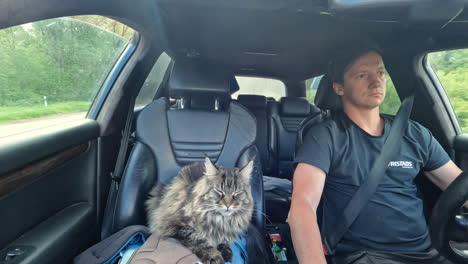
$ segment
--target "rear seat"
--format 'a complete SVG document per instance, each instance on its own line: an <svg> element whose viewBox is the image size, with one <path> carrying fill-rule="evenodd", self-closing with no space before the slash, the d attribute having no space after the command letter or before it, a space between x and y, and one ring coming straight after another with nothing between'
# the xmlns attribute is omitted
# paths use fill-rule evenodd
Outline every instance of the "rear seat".
<svg viewBox="0 0 468 264"><path fill-rule="evenodd" d="M270 127L271 123L271 117L267 111L267 99L265 96L255 95L239 95L237 99L238 102L243 105L250 110L255 117L257 121L257 135L255 143L259 151L263 170L263 175L268 175L275 176L276 168L276 142L274 132Z"/></svg>
<svg viewBox="0 0 468 264"><path fill-rule="evenodd" d="M298 133L304 120L309 120L309 124L314 121L319 122L322 116L320 109L315 106L310 104L306 98L294 97L282 97L279 102L273 102L269 103L269 110L274 127L275 133L278 139L278 151L277 155L278 159L278 168L277 175L281 178L264 177L264 187L265 209L266 214L272 222L283 222L287 219L287 215L289 211L292 191L292 184L291 180L294 172L294 167L293 163Z"/></svg>
<svg viewBox="0 0 468 264"><path fill-rule="evenodd" d="M321 119L321 110L314 105L310 104L306 98L300 97L284 97L280 99L279 103L271 104L272 109L271 110L272 116L276 129L276 133L278 136L278 177L288 179L292 179L294 169L293 165L294 155L296 148L297 133L302 123L305 119Z"/></svg>
<svg viewBox="0 0 468 264"><path fill-rule="evenodd" d="M292 190L292 185L291 181L294 170L293 162L298 134L303 122L306 120L308 125L312 123L319 122L322 118L320 109L315 106L310 104L306 98L292 97L282 97L279 102L272 100L268 100L265 96L255 95L239 95L237 101L251 111L257 120L257 136L256 145L259 150L264 174L264 185L265 211L268 218L271 222L278 223L286 220L289 209Z"/></svg>

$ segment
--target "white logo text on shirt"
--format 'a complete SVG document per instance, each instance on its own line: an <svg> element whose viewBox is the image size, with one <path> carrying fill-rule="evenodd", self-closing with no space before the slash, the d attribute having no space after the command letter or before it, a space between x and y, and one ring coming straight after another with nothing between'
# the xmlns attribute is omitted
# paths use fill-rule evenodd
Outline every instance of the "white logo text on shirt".
<svg viewBox="0 0 468 264"><path fill-rule="evenodd" d="M407 168L412 169L413 167L413 162L411 161L390 161L388 165L388 167L396 167Z"/></svg>

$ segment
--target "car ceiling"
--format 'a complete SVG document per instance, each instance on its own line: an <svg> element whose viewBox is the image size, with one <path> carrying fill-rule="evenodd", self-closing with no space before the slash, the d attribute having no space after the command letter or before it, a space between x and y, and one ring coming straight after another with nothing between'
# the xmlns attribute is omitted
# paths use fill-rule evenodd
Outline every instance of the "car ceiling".
<svg viewBox="0 0 468 264"><path fill-rule="evenodd" d="M143 37L156 39L163 44L170 55L176 58L181 56L198 57L226 66L241 75L267 76L287 80L301 80L322 74L326 68L327 62L333 54L361 35L369 35L377 40L384 51L398 48L413 49L437 48L433 38L438 35L463 32L468 32L468 12L464 12L442 30L439 26L412 27L403 22L389 21L383 16L378 21L362 20L358 18L342 18L330 15L323 0L297 1L269 0L267 5L264 0L215 1L207 0L138 0L133 1L117 0L72 0L14 1L10 0L0 3L0 28L48 18L73 15L96 14L112 17L138 30Z"/></svg>

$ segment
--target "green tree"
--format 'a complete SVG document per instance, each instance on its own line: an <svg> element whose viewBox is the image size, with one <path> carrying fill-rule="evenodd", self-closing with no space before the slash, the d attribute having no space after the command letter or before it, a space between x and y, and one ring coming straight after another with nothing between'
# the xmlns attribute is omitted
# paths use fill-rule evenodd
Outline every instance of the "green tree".
<svg viewBox="0 0 468 264"><path fill-rule="evenodd" d="M429 54L428 61L435 71L440 82L445 89L461 126L464 131L468 131L468 94L466 91L466 87L468 84L468 49L461 50L454 50L438 52Z"/></svg>
<svg viewBox="0 0 468 264"><path fill-rule="evenodd" d="M73 101L86 101L90 104L97 91L128 41L124 38L107 30L103 30L92 24L69 18L61 18L47 20L0 30L0 77L0 106L24 106L37 105L43 101L43 96L47 96L50 103Z"/></svg>

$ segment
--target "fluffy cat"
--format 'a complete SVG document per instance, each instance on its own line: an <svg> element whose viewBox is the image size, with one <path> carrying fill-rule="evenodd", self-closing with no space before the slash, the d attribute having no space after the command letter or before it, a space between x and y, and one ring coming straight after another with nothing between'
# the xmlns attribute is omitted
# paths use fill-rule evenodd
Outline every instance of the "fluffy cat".
<svg viewBox="0 0 468 264"><path fill-rule="evenodd" d="M152 197L146 202L150 231L158 233L161 237L174 238L180 241L184 246L188 248L206 264L222 264L232 260L232 251L228 246L246 232L249 227L253 211L253 201L250 184L250 180L253 168L253 161L249 162L244 168L216 168L209 158L205 158L205 162L196 163L183 167L180 172L169 185L157 184L150 193Z"/></svg>

